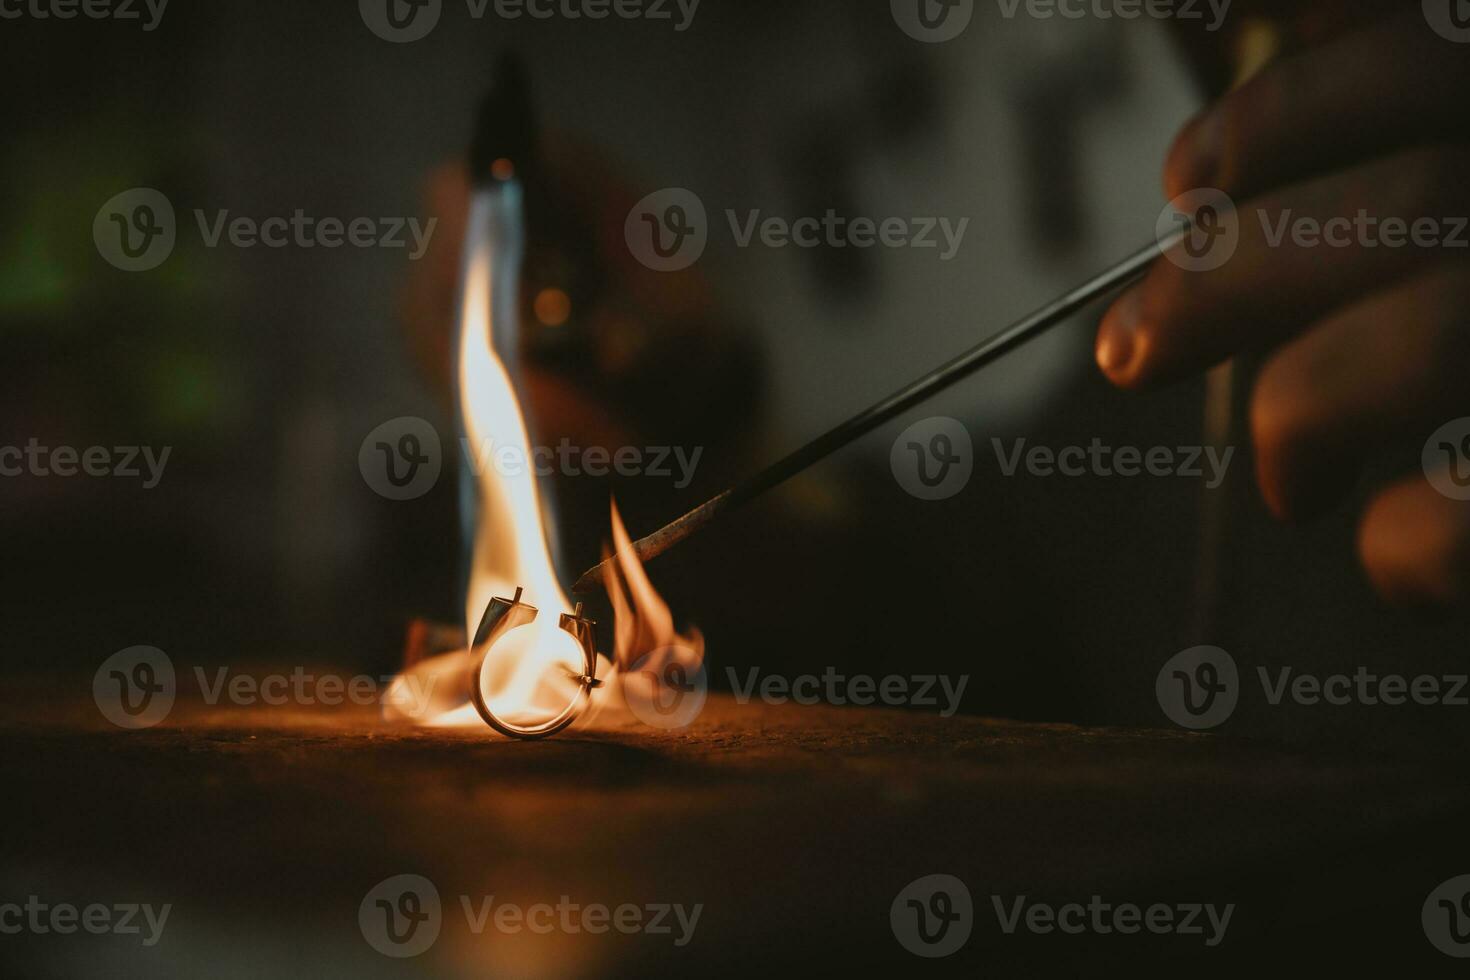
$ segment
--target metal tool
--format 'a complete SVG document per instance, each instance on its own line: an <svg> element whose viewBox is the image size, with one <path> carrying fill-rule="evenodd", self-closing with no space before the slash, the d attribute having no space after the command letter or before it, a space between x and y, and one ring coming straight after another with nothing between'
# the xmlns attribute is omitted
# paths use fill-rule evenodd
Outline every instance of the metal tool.
<svg viewBox="0 0 1470 980"><path fill-rule="evenodd" d="M1181 242L1191 226L1181 217L1181 227L1071 290L1041 308L851 418L742 483L722 493L633 544L632 549L641 563L656 557L726 513L748 503L841 448L1061 322L1094 301L1141 278L1154 259ZM572 588L575 593L586 593L603 587L604 577L618 556L613 555L584 573Z"/></svg>

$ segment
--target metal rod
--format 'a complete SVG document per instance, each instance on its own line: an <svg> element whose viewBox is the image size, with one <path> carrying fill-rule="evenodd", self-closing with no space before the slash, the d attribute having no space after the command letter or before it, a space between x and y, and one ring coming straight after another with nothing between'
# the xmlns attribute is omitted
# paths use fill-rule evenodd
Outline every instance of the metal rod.
<svg viewBox="0 0 1470 980"><path fill-rule="evenodd" d="M735 487L725 491L653 533L633 543L632 549L642 563L658 556L725 513L732 511L756 498L848 444L964 378L1074 314L1096 300L1139 279L1155 258L1181 240L1186 230L1181 228L1092 278L858 414ZM614 555L585 572L572 588L576 594L603 588L605 572L616 559Z"/></svg>

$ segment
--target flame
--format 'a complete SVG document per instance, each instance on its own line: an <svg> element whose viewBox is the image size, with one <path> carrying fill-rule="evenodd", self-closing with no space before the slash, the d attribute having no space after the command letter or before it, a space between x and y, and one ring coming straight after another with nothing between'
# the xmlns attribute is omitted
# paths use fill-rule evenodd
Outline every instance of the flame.
<svg viewBox="0 0 1470 980"><path fill-rule="evenodd" d="M623 714L633 713L641 722L663 728L682 727L694 714L670 715L661 706L665 701L665 693L699 673L704 661L704 639L697 629L683 635L676 631L672 613L646 575L614 501L611 510L614 562L607 564L603 581L614 610L614 660L618 683L617 688ZM690 702L695 714L703 703L702 690L697 702ZM683 697L675 693L676 703Z"/></svg>
<svg viewBox="0 0 1470 980"><path fill-rule="evenodd" d="M529 437L509 373L494 349L497 333L514 324L516 304L497 294L499 289L514 290L520 262L510 253L522 246L504 226L519 212L519 201L505 201L506 189L476 196L469 219L460 302L458 354L461 421L467 448L465 463L473 468L477 499L465 613L466 635L472 637L492 597L512 597L518 588L524 589L524 600L539 609L534 622L511 631L497 644L483 677L485 701L496 715L517 724L532 725L558 714L578 692L572 677L586 670L576 640L558 628L559 616L573 609L557 580L549 550L534 466L496 467L485 449L524 461L533 460ZM459 722L453 715L440 722Z"/></svg>
<svg viewBox="0 0 1470 980"><path fill-rule="evenodd" d="M696 668L703 662L704 640L698 629L682 635L675 630L672 613L653 586L635 552L629 535L614 502L611 508L611 523L616 564L608 566L604 576L605 587L613 605L615 630L615 662L620 671L630 670L639 659L653 651L670 646L683 649L689 669ZM604 549L604 558L610 557Z"/></svg>
<svg viewBox="0 0 1470 980"><path fill-rule="evenodd" d="M473 541L465 608L466 636L473 637L491 598L511 598L518 588L539 613L533 622L510 631L495 645L482 678L484 699L496 716L522 726L534 726L559 714L579 693L575 677L586 670L582 652L574 638L558 627L560 615L574 611L555 575L534 466L498 467L490 457L499 452L526 462L535 458L509 371L495 350L496 330L515 322L514 292L519 265L518 199L506 200L504 190L476 196L469 219L461 286L458 344L460 411L466 449L465 464L472 467L476 500ZM683 637L675 631L672 614L648 579L631 548L631 542L614 503L610 517L619 573L609 573L607 585L615 613L615 663L623 670L658 648L676 650L675 658L693 668L702 663L704 641L697 631ZM472 651L463 650L415 663L397 677L387 699L390 716L440 726L484 726L468 699ZM619 669L599 658L598 676L605 681L583 723L610 700L620 700ZM412 694L428 689L434 696L413 713L404 708Z"/></svg>

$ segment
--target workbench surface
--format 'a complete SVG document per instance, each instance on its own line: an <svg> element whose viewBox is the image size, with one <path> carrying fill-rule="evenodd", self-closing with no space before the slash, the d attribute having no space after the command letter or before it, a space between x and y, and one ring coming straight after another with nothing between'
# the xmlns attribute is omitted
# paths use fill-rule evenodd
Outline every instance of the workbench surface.
<svg viewBox="0 0 1470 980"><path fill-rule="evenodd" d="M671 733L602 718L596 727L536 743L510 743L482 729L408 729L379 722L373 709L220 708L181 701L159 727L123 732L98 717L84 686L80 696L32 691L5 720L4 900L172 902L166 934L150 949L127 937L0 936L0 953L40 975L257 976L600 976L669 969L727 974L766 971L771 965L964 972L1048 960L1094 964L1253 959L1267 949L1337 950L1360 959L1367 948L1433 956L1419 923L1420 904L1438 882L1470 869L1460 831L1470 806L1465 780L1428 761L1351 760L1213 735L1166 730L1088 729L870 709L742 704L715 694L691 728ZM1088 902L1095 893L1108 902L1236 903L1226 940L1211 950L1198 938L1003 933L991 898ZM674 903L704 906L690 942L676 948L670 936L471 931L459 905L494 895L497 902ZM889 905L909 881L942 872L966 882L977 914L969 944L946 960L918 960L899 946L889 925ZM371 949L358 926L358 907L374 884L403 872L427 876L444 900L443 928L434 947L414 959L390 960Z"/></svg>

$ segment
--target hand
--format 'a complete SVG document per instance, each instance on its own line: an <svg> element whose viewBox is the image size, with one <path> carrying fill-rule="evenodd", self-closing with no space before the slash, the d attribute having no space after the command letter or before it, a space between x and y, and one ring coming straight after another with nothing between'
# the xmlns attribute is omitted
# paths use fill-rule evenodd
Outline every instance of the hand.
<svg viewBox="0 0 1470 980"><path fill-rule="evenodd" d="M1457 44L1436 33L1417 10L1413 16L1395 19L1277 63L1207 109L1184 128L1167 158L1164 183L1170 199L1196 188L1218 188L1234 199L1239 237L1234 255L1212 271L1189 271L1172 261L1161 261L1107 312L1097 337L1097 359L1106 376L1121 387L1136 388L1176 379L1247 351L1268 351L1249 406L1258 484L1270 509L1281 518L1306 518L1331 506L1351 489L1362 462L1391 445L1419 447L1439 426L1470 413L1470 150L1470 118L1463 95L1470 80L1470 44ZM1379 490L1360 521L1359 556L1377 591L1395 601L1447 603L1470 599L1470 504L1439 494L1421 471ZM1332 225L1331 243L1301 219Z"/></svg>

